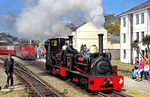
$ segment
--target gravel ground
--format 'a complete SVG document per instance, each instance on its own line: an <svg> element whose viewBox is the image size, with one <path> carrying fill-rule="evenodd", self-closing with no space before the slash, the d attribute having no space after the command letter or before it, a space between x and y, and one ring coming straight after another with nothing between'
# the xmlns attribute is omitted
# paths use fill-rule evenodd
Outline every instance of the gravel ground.
<svg viewBox="0 0 150 97"><path fill-rule="evenodd" d="M0 81L0 85L2 89L1 89L0 93L0 97L22 97L20 96L24 97L28 97L28 93L25 91L25 87L26 86L22 85L22 83L14 74L13 78L14 76L14 86L10 86L8 89L4 89L4 87L6 84L7 77L4 71L3 72L3 68L0 67L0 78L1 76Z"/></svg>
<svg viewBox="0 0 150 97"><path fill-rule="evenodd" d="M26 67L34 73L41 79L43 80L50 85L56 89L61 93L64 93L65 90L67 90L67 94L64 94L68 97L95 97L93 96L97 97L97 95L92 95L92 94L87 92L86 90L82 89L71 82L62 80L63 79L54 76L38 69L33 66L27 64L27 63L23 65ZM140 81L142 82L138 82L128 77L123 77L125 78L124 81L125 81L124 86L122 90L122 92L125 92L125 90L131 90L135 91L149 95L150 95L150 84L148 81L147 83ZM116 65L118 65L118 69L121 69L129 71L133 68L129 67L127 67L121 66L117 64L113 64ZM18 60L18 58L16 58L14 57L15 60ZM22 60L19 59L20 61L21 64ZM40 61L42 60L37 60ZM5 80L4 82L6 82ZM3 77L4 79L4 76Z"/></svg>
<svg viewBox="0 0 150 97"><path fill-rule="evenodd" d="M64 93L67 89L67 93L65 95L68 97L95 97L93 96L97 97L99 95L92 95L92 92L91 94L87 92L85 91L87 90L82 89L71 82L65 81L61 79L50 74L48 74L44 71L38 69L33 66L29 65L26 63L23 65L35 74L41 79L43 80L50 85L56 89L61 93ZM21 60L17 58L15 58L13 59L18 61L20 60L20 63L23 61Z"/></svg>

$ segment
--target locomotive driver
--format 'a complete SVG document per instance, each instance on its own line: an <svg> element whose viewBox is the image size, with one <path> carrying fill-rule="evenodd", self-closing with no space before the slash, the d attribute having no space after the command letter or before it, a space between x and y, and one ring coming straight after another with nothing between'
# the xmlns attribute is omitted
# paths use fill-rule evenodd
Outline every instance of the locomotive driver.
<svg viewBox="0 0 150 97"><path fill-rule="evenodd" d="M73 45L72 41L69 41L69 44L66 48L64 52L64 56L65 55L68 53L73 53L77 51L71 46Z"/></svg>
<svg viewBox="0 0 150 97"><path fill-rule="evenodd" d="M65 65L66 55L69 54L76 54L77 53L77 49L76 51L72 46L73 45L72 41L69 41L69 45L67 45L66 49L64 51L64 60L60 63L64 63Z"/></svg>

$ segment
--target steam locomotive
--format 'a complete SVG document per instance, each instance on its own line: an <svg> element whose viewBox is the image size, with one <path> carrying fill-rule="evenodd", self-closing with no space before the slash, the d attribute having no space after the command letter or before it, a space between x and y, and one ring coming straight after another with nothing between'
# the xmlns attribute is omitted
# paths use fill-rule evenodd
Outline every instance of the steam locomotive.
<svg viewBox="0 0 150 97"><path fill-rule="evenodd" d="M56 75L56 74L61 76L66 77L78 83L79 85L80 86L91 91L108 90L120 89L123 87L124 83L124 77L120 75L117 74L117 66L115 65L111 65L111 64L108 59L107 53L103 53L103 34L98 34L99 38L99 52L91 53L85 52L87 53L68 53L64 55L64 50L60 49L64 46L62 45L65 45L66 39L62 38L57 38L49 39L45 42L46 54L46 69L50 71L52 74ZM69 38L69 42L71 41L72 43L72 37L74 36L68 36Z"/></svg>

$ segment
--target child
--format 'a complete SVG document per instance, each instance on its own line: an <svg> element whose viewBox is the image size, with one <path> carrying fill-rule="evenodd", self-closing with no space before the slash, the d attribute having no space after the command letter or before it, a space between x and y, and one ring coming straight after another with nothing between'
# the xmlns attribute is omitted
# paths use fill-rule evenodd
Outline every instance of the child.
<svg viewBox="0 0 150 97"><path fill-rule="evenodd" d="M136 73L138 69L139 65L139 62L138 57L135 57L135 65L134 63L135 67L132 69L132 79L135 79L136 77Z"/></svg>
<svg viewBox="0 0 150 97"><path fill-rule="evenodd" d="M144 69L144 81L147 82L148 80L148 74L149 68L148 61L145 61L144 64L145 64Z"/></svg>

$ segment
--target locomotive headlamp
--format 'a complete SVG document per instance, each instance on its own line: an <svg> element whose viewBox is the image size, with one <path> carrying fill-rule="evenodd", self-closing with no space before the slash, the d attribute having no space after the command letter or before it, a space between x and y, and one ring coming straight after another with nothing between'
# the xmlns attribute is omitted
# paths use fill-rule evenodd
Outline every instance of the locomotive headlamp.
<svg viewBox="0 0 150 97"><path fill-rule="evenodd" d="M123 79L119 79L119 80L120 85L123 81Z"/></svg>
<svg viewBox="0 0 150 97"><path fill-rule="evenodd" d="M90 82L90 85L94 85L94 81L92 79Z"/></svg>

